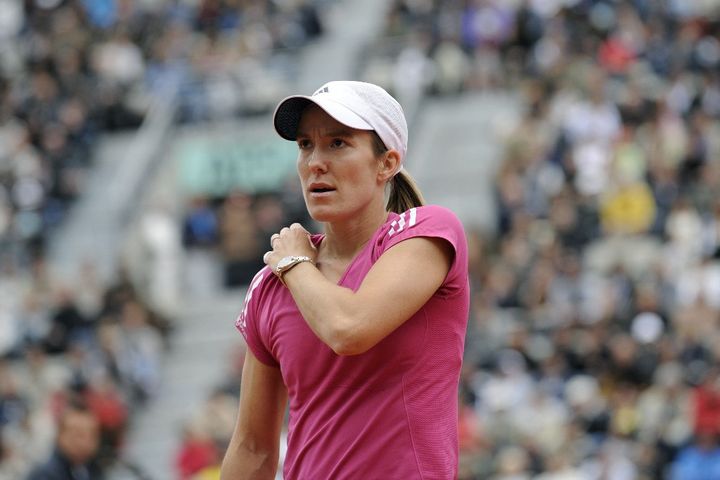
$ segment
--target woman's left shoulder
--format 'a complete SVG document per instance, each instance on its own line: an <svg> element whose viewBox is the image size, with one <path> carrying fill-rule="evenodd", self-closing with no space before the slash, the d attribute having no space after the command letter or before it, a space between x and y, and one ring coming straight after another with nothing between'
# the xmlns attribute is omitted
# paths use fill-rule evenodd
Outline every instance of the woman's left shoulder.
<svg viewBox="0 0 720 480"><path fill-rule="evenodd" d="M454 231L456 235L464 232L462 224L454 212L447 208L437 205L426 205L411 208L403 212L392 214L380 232L378 240L381 242L402 239L417 236L444 236Z"/></svg>
<svg viewBox="0 0 720 480"><path fill-rule="evenodd" d="M415 208L424 215L457 220L457 215L450 209L446 207L440 205L434 204L429 204Z"/></svg>
<svg viewBox="0 0 720 480"><path fill-rule="evenodd" d="M378 232L372 252L373 259L377 260L387 249L400 242L415 237L428 237L445 239L458 251L464 251L466 242L463 225L454 212L445 207L437 205L425 205L411 208L401 213L393 213L389 216L388 221Z"/></svg>

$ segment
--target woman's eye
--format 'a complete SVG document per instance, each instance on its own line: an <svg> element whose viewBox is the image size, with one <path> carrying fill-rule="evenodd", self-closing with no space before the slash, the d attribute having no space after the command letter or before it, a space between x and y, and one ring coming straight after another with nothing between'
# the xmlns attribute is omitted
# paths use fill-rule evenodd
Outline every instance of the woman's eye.
<svg viewBox="0 0 720 480"><path fill-rule="evenodd" d="M331 143L331 147L336 148L341 147L345 144L343 140L341 139L333 139Z"/></svg>
<svg viewBox="0 0 720 480"><path fill-rule="evenodd" d="M302 149L308 148L311 144L311 143L309 140L305 139L298 139L297 142L299 148Z"/></svg>

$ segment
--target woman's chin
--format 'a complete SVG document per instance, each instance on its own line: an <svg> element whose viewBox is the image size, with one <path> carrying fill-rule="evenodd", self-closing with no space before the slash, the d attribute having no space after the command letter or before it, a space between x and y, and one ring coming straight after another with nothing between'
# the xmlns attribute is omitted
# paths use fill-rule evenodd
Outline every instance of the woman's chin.
<svg viewBox="0 0 720 480"><path fill-rule="evenodd" d="M316 207L308 209L310 215L315 221L325 223L341 220L342 215L337 209L325 207Z"/></svg>

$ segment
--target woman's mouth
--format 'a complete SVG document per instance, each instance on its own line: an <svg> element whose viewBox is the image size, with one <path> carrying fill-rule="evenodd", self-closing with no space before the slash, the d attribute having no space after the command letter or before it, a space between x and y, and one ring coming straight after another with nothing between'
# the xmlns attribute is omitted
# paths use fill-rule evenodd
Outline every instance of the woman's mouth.
<svg viewBox="0 0 720 480"><path fill-rule="evenodd" d="M335 188L330 185L326 184L322 184L318 183L319 184L311 184L309 188L310 195L313 197L321 197L326 196L334 192Z"/></svg>

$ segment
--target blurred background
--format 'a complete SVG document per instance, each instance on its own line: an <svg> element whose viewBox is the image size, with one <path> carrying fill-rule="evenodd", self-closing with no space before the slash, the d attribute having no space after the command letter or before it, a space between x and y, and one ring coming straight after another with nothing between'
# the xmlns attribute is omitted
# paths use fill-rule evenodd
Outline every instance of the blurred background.
<svg viewBox="0 0 720 480"><path fill-rule="evenodd" d="M32 468L52 469L53 452L82 451L81 437L92 464L112 479L214 479L234 423L245 346L234 327L248 281L258 269L270 234L295 220L317 230L306 214L294 173L294 144L277 139L271 125L271 110L285 94L310 93L329 79L359 79L382 84L403 103L411 128L408 166L430 202L453 208L465 223L471 252L472 305L460 391L460 479L527 480L720 480L720 67L720 0L0 0L0 479L23 479ZM87 436L62 433L83 425L59 418L69 409L88 415Z"/></svg>

